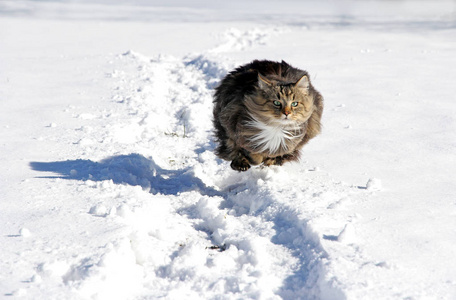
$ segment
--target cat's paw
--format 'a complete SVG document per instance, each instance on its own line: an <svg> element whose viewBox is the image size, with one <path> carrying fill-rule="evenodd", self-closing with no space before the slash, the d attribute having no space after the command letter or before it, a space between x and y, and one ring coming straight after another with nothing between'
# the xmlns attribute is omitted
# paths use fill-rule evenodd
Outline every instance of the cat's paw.
<svg viewBox="0 0 456 300"><path fill-rule="evenodd" d="M276 157L272 158L267 158L263 161L263 165L268 167L271 166L275 165L279 166L283 165L284 161L283 161L282 157Z"/></svg>
<svg viewBox="0 0 456 300"><path fill-rule="evenodd" d="M242 171L240 172L246 171L250 168L250 164L248 163L247 159L243 158L239 159L236 159L232 161L230 166L231 166L232 169L238 171Z"/></svg>
<svg viewBox="0 0 456 300"><path fill-rule="evenodd" d="M285 160L285 158L283 157L276 157L275 160L274 165L281 166L284 164Z"/></svg>
<svg viewBox="0 0 456 300"><path fill-rule="evenodd" d="M268 166L276 165L277 166L281 166L286 162L291 161L296 159L296 157L290 154L286 154L286 155L274 157L272 159L271 157L264 159L263 164L263 165Z"/></svg>
<svg viewBox="0 0 456 300"><path fill-rule="evenodd" d="M263 160L263 166L267 166L268 167L275 164L275 158L267 158Z"/></svg>

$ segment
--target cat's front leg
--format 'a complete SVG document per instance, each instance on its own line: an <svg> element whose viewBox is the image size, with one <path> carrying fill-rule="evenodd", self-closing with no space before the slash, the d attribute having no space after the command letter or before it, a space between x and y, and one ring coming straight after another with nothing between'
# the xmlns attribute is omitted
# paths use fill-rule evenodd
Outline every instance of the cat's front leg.
<svg viewBox="0 0 456 300"><path fill-rule="evenodd" d="M236 158L232 161L231 166L232 169L239 171L244 171L248 170L251 166L252 165L256 165L260 164L263 160L263 156L260 154L252 153L244 149L240 149Z"/></svg>

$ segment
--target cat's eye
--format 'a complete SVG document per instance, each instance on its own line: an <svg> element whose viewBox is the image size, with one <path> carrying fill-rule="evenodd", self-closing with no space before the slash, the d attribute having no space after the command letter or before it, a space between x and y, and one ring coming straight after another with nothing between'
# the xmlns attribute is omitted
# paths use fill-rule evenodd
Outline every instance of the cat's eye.
<svg viewBox="0 0 456 300"><path fill-rule="evenodd" d="M293 102L292 101L291 106L295 107L298 106L298 102Z"/></svg>
<svg viewBox="0 0 456 300"><path fill-rule="evenodd" d="M281 106L281 102L276 100L272 102L274 103L273 104L278 107Z"/></svg>

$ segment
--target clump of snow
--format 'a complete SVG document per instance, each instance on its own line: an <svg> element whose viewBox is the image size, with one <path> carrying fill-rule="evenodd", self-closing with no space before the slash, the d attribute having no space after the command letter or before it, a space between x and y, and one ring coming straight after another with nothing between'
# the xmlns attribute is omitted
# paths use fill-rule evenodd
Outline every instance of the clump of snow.
<svg viewBox="0 0 456 300"><path fill-rule="evenodd" d="M102 204L98 204L93 206L92 206L89 211L90 214L98 216L106 216L108 212L108 209Z"/></svg>
<svg viewBox="0 0 456 300"><path fill-rule="evenodd" d="M379 191L382 190L382 183L380 179L374 178L370 178L372 179L369 179L366 185L367 190L375 191Z"/></svg>
<svg viewBox="0 0 456 300"><path fill-rule="evenodd" d="M37 274L33 275L31 279L29 280L34 283L38 283L38 284L42 282L42 277L40 275Z"/></svg>
<svg viewBox="0 0 456 300"><path fill-rule="evenodd" d="M21 228L19 232L20 236L27 238L31 236L31 233L29 229L25 228Z"/></svg>
<svg viewBox="0 0 456 300"><path fill-rule="evenodd" d="M68 263L64 261L55 260L51 260L51 261L44 262L39 264L36 269L38 273L41 278L45 277L46 278L53 278L57 277L59 278L61 277L68 271L69 267Z"/></svg>
<svg viewBox="0 0 456 300"><path fill-rule="evenodd" d="M356 242L357 238L355 227L354 228L353 224L349 223L350 224L346 224L344 228L340 233L337 238L338 241L343 243L346 244L351 244Z"/></svg>

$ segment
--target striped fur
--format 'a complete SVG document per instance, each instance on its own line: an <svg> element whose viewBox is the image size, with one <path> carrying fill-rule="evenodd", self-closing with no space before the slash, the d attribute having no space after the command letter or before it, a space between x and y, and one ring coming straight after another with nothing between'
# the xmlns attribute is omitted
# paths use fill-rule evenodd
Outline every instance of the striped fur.
<svg viewBox="0 0 456 300"><path fill-rule="evenodd" d="M256 60L251 63L242 66L229 73L215 90L214 98L213 121L217 146L215 152L219 158L231 161L231 166L234 170L245 171L252 165L281 165L285 162L297 160L301 149L308 141L320 133L321 126L320 122L323 109L323 98L319 92L313 88L308 75L305 71L295 68L284 62L260 61Z"/></svg>

